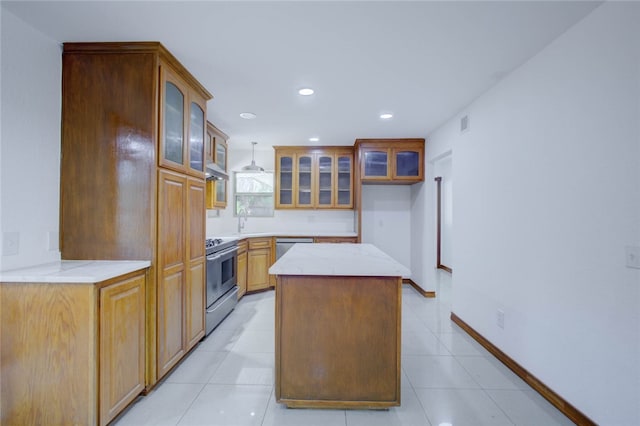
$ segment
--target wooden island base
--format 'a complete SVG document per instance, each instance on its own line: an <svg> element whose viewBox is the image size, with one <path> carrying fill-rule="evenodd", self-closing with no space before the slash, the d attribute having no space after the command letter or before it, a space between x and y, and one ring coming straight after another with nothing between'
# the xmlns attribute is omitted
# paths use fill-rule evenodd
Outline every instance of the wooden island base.
<svg viewBox="0 0 640 426"><path fill-rule="evenodd" d="M321 276L278 275L276 288L275 365L276 401L290 407L337 408L364 408L381 409L400 405L401 277Z"/></svg>

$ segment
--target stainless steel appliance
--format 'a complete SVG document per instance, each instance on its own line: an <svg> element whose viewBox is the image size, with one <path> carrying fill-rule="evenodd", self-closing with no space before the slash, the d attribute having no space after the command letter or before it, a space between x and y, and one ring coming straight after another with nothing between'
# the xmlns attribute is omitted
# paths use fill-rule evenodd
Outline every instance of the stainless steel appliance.
<svg viewBox="0 0 640 426"><path fill-rule="evenodd" d="M313 238L276 238L276 260L278 259L295 244L302 243L314 243Z"/></svg>
<svg viewBox="0 0 640 426"><path fill-rule="evenodd" d="M237 255L238 247L236 239L207 239L205 243L206 253L206 333L207 335L233 310L237 303Z"/></svg>

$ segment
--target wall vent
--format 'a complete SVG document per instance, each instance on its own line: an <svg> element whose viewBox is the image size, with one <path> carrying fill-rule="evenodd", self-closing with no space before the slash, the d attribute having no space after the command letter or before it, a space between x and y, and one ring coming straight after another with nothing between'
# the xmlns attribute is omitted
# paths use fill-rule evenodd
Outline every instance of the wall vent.
<svg viewBox="0 0 640 426"><path fill-rule="evenodd" d="M468 130L469 126L469 120L468 115L464 115L460 120L460 133L465 132Z"/></svg>

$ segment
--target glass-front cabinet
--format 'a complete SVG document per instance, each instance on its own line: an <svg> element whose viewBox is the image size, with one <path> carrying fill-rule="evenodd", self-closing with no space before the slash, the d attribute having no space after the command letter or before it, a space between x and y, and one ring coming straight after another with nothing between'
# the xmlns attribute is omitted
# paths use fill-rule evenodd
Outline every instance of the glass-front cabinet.
<svg viewBox="0 0 640 426"><path fill-rule="evenodd" d="M424 180L424 139L361 139L356 141L356 146L361 158L360 171L360 180L364 183L373 183L377 182L407 184L419 182Z"/></svg>
<svg viewBox="0 0 640 426"><path fill-rule="evenodd" d="M315 191L315 183L313 174L314 158L313 154L298 154L296 158L297 172L297 180L296 178L297 187L295 203L297 208L313 207L313 194Z"/></svg>
<svg viewBox="0 0 640 426"><path fill-rule="evenodd" d="M276 209L353 209L353 152L352 148L336 147L276 147Z"/></svg>
<svg viewBox="0 0 640 426"><path fill-rule="evenodd" d="M190 89L188 85L175 75L166 67L161 67L162 82L161 101L161 115L162 113L159 166L186 173L198 177L204 177L205 113L206 108L205 101L198 95Z"/></svg>
<svg viewBox="0 0 640 426"><path fill-rule="evenodd" d="M337 174L336 185L337 191L335 205L336 208L345 208L349 209L353 208L353 153L351 152L335 153Z"/></svg>
<svg viewBox="0 0 640 426"><path fill-rule="evenodd" d="M228 164L227 155L228 147L227 142L228 136L217 128L211 122L207 121L206 126L205 159L205 163L214 163L227 173L228 169ZM207 181L206 204L206 209L222 209L227 207L227 202L228 194L227 187L228 181L223 179L211 179Z"/></svg>

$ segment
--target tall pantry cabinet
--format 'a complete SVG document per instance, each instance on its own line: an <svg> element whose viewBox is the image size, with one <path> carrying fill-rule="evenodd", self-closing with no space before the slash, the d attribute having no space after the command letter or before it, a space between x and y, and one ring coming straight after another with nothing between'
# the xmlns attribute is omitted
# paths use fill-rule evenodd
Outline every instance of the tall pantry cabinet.
<svg viewBox="0 0 640 426"><path fill-rule="evenodd" d="M60 244L63 259L150 260L151 266L146 292L146 387L151 387L174 366L204 334L205 262L205 210L204 149L206 122L206 101L212 98L210 94L159 42L133 43L65 43L63 51Z"/></svg>

